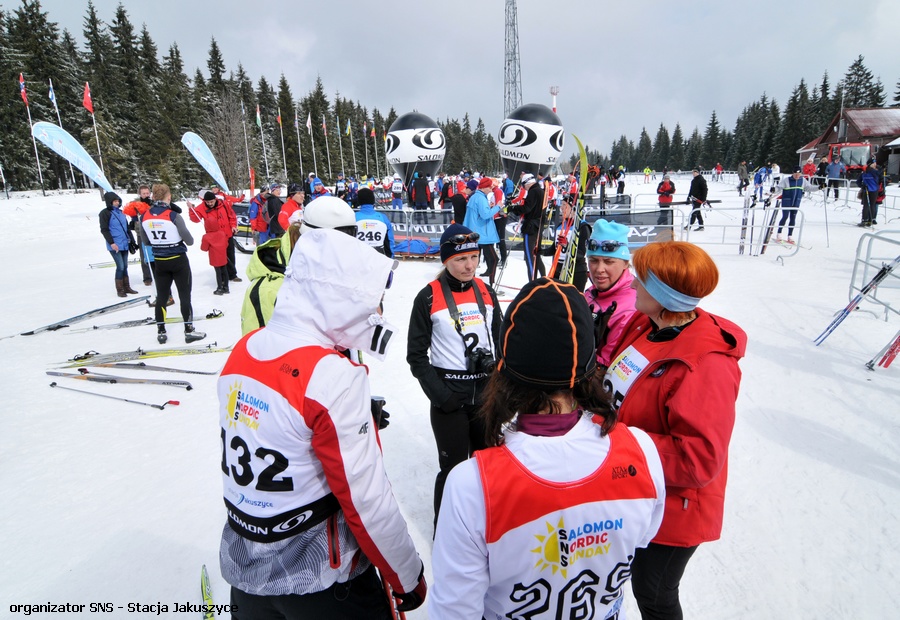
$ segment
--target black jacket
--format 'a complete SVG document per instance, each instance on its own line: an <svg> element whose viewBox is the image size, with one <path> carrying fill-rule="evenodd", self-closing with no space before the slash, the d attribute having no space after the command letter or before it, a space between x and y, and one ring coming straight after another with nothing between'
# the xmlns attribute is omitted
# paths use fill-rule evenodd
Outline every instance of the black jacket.
<svg viewBox="0 0 900 620"><path fill-rule="evenodd" d="M708 187L705 179L700 173L692 179L689 191L689 196L702 203L707 199L708 193Z"/></svg>
<svg viewBox="0 0 900 620"><path fill-rule="evenodd" d="M522 216L522 222L521 233L531 235L539 234L540 228L540 221L542 213L543 203L543 188L538 183L534 183L528 190L522 205L515 205L511 207L512 212Z"/></svg>
<svg viewBox="0 0 900 620"><path fill-rule="evenodd" d="M425 394L434 405L439 407L450 399L454 393L464 393L471 396L470 404L475 404L477 395L481 392L487 383L487 379L471 380L445 381L431 364L428 354L432 344L432 305L433 299L432 288L429 283L420 291L414 301L410 318L407 347L407 360L413 374L419 382ZM495 350L499 345L502 320L502 311L493 288L487 287L494 310L491 325L491 335ZM447 274L448 284L452 292L460 292L472 286L474 282L462 283ZM466 346L461 336L458 343L461 348Z"/></svg>

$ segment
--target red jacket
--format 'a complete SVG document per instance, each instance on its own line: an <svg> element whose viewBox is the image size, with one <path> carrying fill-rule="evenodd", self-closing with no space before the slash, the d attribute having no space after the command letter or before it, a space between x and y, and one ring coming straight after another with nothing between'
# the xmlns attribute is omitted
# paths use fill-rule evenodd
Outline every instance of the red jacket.
<svg viewBox="0 0 900 620"><path fill-rule="evenodd" d="M225 234L226 238L232 237L233 231L237 226L237 221L236 216L232 208L224 201L217 199L216 207L209 209L204 201L195 206L189 206L189 216L192 222L198 223L207 218L212 216L216 217L219 225L218 229Z"/></svg>
<svg viewBox="0 0 900 620"><path fill-rule="evenodd" d="M283 230L287 231L290 225L289 218L298 210L302 212L302 205L297 203L292 197L286 200L281 209L278 216L278 221Z"/></svg>
<svg viewBox="0 0 900 620"><path fill-rule="evenodd" d="M659 204L671 204L673 199L672 196L675 190L674 185L670 181L664 180L658 185L657 191Z"/></svg>
<svg viewBox="0 0 900 620"><path fill-rule="evenodd" d="M717 539L721 536L727 473L728 447L735 420L735 405L741 378L738 361L745 353L747 336L736 324L697 308L697 319L675 338L656 349L654 357L630 387L619 409L619 420L624 424L642 429L650 435L660 453L666 484L665 512L661 528L652 542L666 545L686 547ZM653 326L646 315L637 311L625 328L625 332L612 357L614 362L627 347L646 338Z"/></svg>
<svg viewBox="0 0 900 620"><path fill-rule="evenodd" d="M217 267L225 266L228 261L227 255L228 239L224 232L220 228L218 221L213 214L209 214L204 223L206 232L203 236L201 242L201 250L208 252L210 266Z"/></svg>

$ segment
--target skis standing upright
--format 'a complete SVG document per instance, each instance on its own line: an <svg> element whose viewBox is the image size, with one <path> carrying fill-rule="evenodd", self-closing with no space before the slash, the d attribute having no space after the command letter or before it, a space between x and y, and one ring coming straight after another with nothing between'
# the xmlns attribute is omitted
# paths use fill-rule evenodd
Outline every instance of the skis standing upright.
<svg viewBox="0 0 900 620"><path fill-rule="evenodd" d="M579 192L572 223L574 233L571 240L564 249L563 262L560 277L561 282L573 283L577 257L577 252L580 239L581 222L584 218L588 168L587 156L584 146L578 137L572 134L580 153L580 169Z"/></svg>
<svg viewBox="0 0 900 620"><path fill-rule="evenodd" d="M761 239L761 245L759 255L764 254L772 235L774 228L775 220L780 209L781 202L779 198L773 208L771 217L767 226Z"/></svg>
<svg viewBox="0 0 900 620"><path fill-rule="evenodd" d="M742 221L740 235L739 252L740 256L744 254L745 242L747 235L747 228L749 216L749 211L751 207L751 199L749 196L746 196L743 203ZM755 204L755 194L753 194L752 200Z"/></svg>
<svg viewBox="0 0 900 620"><path fill-rule="evenodd" d="M876 289L879 284L900 264L900 254L889 264L883 264L882 268L875 275L848 304L845 308L840 311L837 315L821 334L814 341L818 347L840 324L852 311L856 309L865 297Z"/></svg>

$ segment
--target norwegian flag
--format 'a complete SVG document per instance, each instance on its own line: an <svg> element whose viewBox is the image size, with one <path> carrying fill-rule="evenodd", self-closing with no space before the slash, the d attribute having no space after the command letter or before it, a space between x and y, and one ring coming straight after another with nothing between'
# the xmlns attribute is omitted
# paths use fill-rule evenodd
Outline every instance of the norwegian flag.
<svg viewBox="0 0 900 620"><path fill-rule="evenodd" d="M93 116L94 111L90 89L88 81L85 84L83 99L83 105Z"/></svg>
<svg viewBox="0 0 900 620"><path fill-rule="evenodd" d="M29 104L27 96L24 78L21 72L19 78L20 94L22 99L26 106L26 108Z"/></svg>

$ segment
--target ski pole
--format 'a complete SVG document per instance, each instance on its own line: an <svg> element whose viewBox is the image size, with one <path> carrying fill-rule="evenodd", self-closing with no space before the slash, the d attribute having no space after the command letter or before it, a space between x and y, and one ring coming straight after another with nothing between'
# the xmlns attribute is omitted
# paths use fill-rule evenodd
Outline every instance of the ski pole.
<svg viewBox="0 0 900 620"><path fill-rule="evenodd" d="M180 402L175 400L170 400L160 405L118 397L98 393L89 391L72 388L58 385L56 382L52 382L50 386L70 391L77 392L106 398L151 407L156 409L163 410L167 405L171 405L175 406L180 404Z"/></svg>

